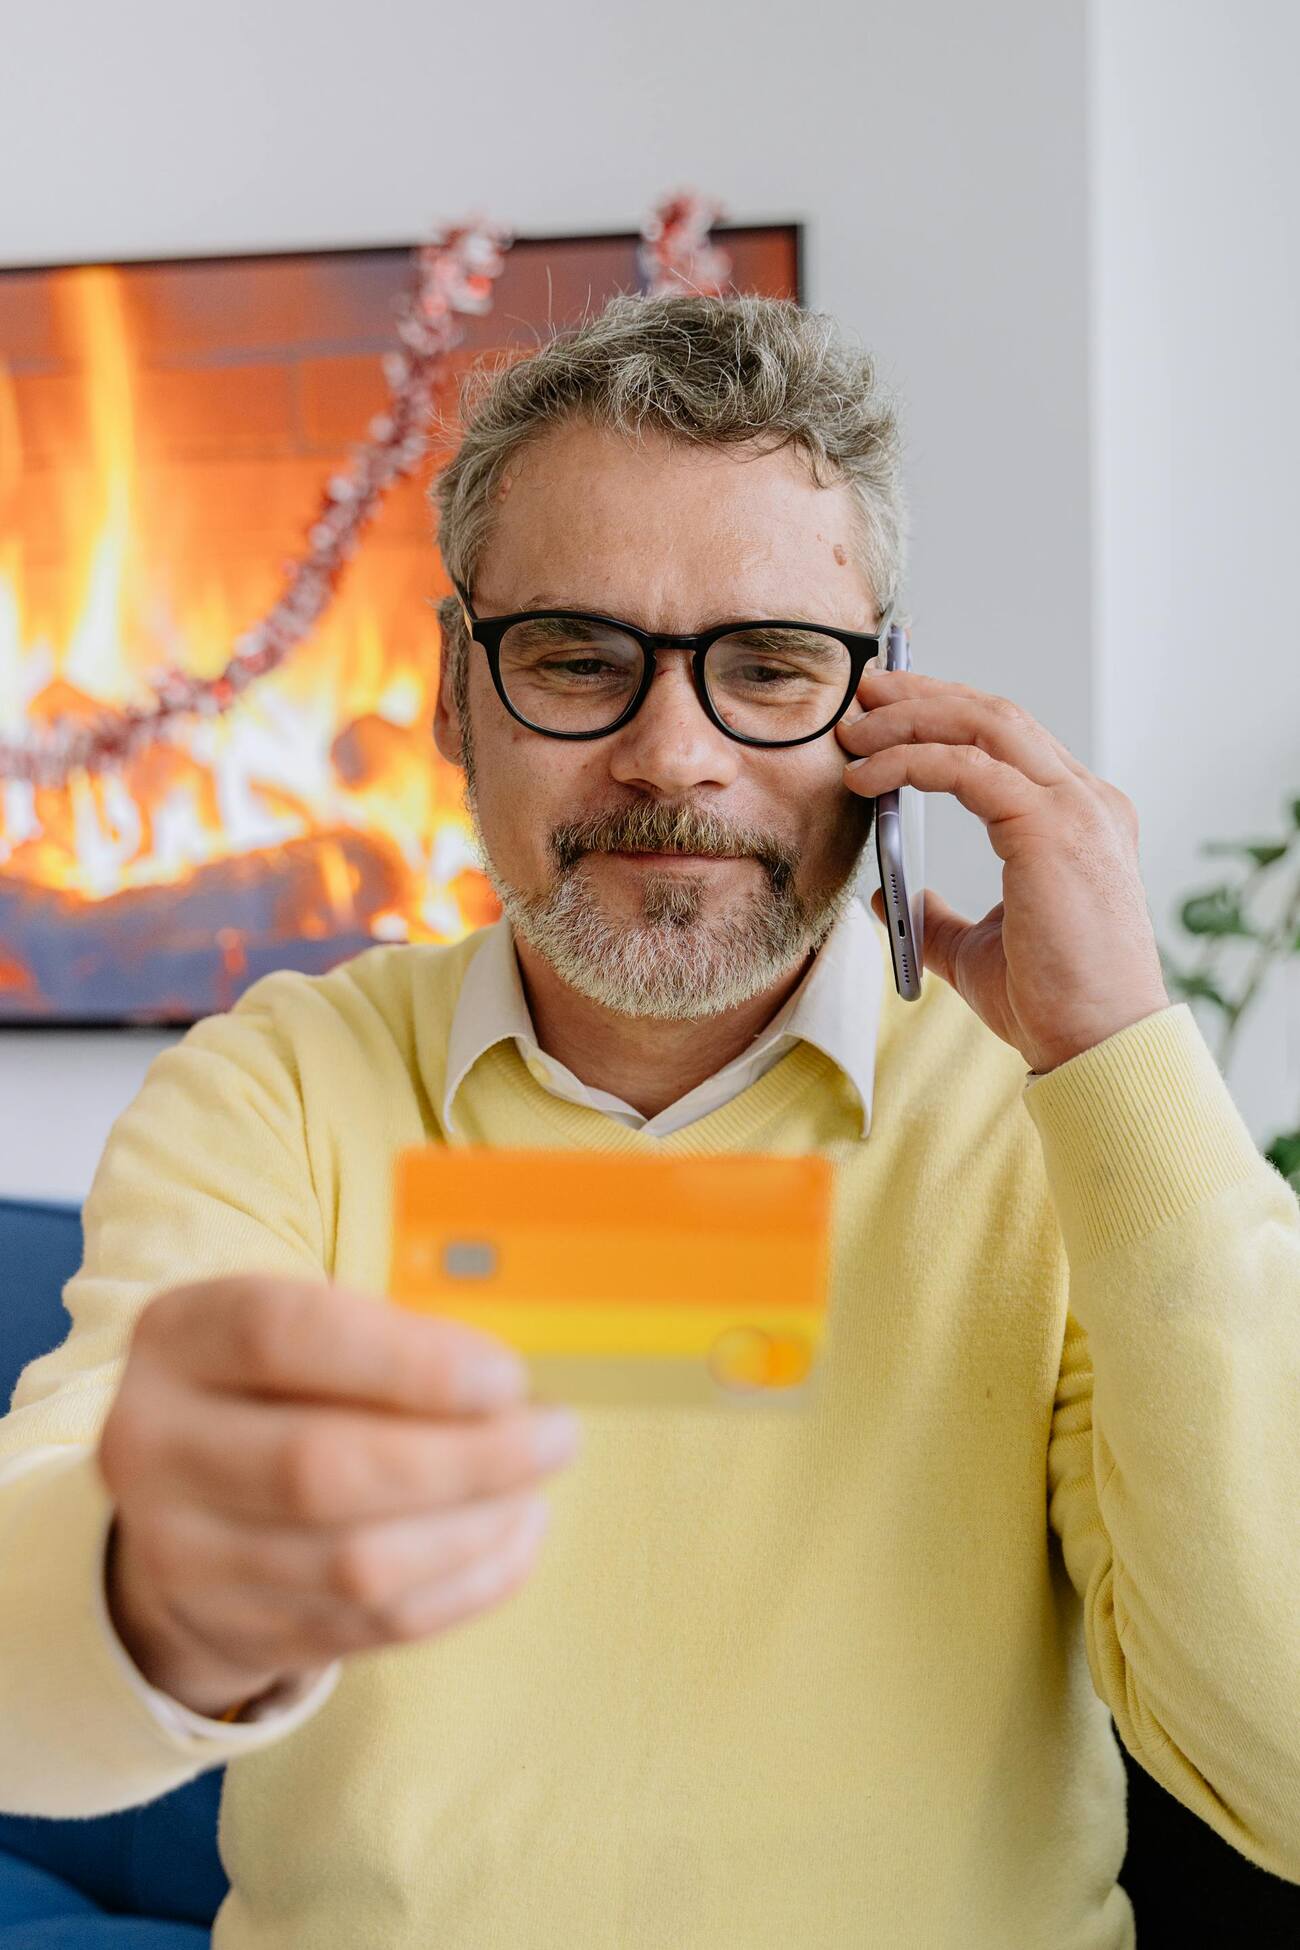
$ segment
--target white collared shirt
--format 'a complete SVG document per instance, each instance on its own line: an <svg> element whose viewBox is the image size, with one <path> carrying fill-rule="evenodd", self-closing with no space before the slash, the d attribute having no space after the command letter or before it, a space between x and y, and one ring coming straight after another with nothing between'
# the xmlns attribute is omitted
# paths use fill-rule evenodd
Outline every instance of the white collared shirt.
<svg viewBox="0 0 1300 1950"><path fill-rule="evenodd" d="M854 1088L862 1108L862 1136L870 1130L877 1028L884 983L883 950L868 911L855 896L821 948L798 987L746 1051L650 1119L616 1096L586 1084L559 1060L540 1048L522 985L510 924L506 915L484 931L484 939L468 965L449 1033L446 1088L442 1108L443 1128L454 1132L454 1099L474 1062L498 1041L513 1039L534 1080L556 1097L602 1111L630 1128L658 1137L680 1129L736 1097L801 1040L815 1045L841 1069Z"/></svg>

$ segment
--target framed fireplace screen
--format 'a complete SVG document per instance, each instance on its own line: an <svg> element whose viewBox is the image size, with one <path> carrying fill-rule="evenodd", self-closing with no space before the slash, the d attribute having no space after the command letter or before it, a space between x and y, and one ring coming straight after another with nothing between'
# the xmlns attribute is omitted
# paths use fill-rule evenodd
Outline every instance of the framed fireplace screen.
<svg viewBox="0 0 1300 1950"><path fill-rule="evenodd" d="M497 916L498 904L476 861L460 772L440 759L431 737L440 648L433 604L446 590L426 487L445 455L431 448L416 472L389 489L314 631L219 714L191 716L113 767L39 780L0 765L0 1024L184 1024L229 1007L254 980L279 967L319 973L378 942L450 942ZM0 270L0 746L18 747L54 725L89 724L148 698L149 675L168 668L213 678L227 666L235 640L275 603L329 478L344 464L389 396L382 361L395 347L394 304L410 280L410 250L402 247ZM458 374L485 349L527 345L640 283L637 235L515 240L484 316L468 317L438 405L453 414ZM799 226L717 228L712 238L730 257L729 289L800 298Z"/></svg>

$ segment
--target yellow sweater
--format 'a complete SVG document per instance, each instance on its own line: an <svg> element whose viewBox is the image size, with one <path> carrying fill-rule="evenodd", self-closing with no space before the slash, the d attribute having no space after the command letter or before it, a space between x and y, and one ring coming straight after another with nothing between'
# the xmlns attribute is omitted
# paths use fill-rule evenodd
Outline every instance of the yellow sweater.
<svg viewBox="0 0 1300 1950"><path fill-rule="evenodd" d="M841 1072L803 1043L727 1105L657 1141L545 1093L506 1043L477 1062L457 1099L463 1142L666 1152L822 1150L836 1166L833 1284L822 1392L806 1417L654 1408L584 1409L581 1454L547 1485L552 1519L533 1577L504 1604L434 1639L349 1658L332 1693L293 1731L231 1727L229 1747L161 1726L108 1655L90 1604L112 1510L93 1458L139 1308L162 1287L240 1269L311 1271L381 1295L386 1277L390 1164L400 1145L435 1139L447 1033L472 937L449 948L377 948L321 979L275 974L161 1056L112 1135L86 1208L86 1262L64 1293L73 1326L63 1346L27 1366L0 1430L0 1461L29 1453L31 1466L0 1486L0 1809L81 1816L141 1803L228 1758L218 1842L232 1886L215 1922L214 1950L849 1950L1117 1950L1134 1943L1131 1907L1115 1879L1125 1851L1124 1776L1107 1709L1139 1763L1248 1859L1300 1882L1300 1217L1295 1197L1253 1144L1185 1004L1134 1025L1025 1090L1025 1065L937 978L908 1006L887 986L881 1006L873 1129L863 1140Z"/></svg>

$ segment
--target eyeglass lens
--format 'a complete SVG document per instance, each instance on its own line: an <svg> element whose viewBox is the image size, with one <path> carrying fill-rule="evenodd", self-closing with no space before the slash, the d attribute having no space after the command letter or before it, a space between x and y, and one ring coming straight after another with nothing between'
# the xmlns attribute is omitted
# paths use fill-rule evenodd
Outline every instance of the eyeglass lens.
<svg viewBox="0 0 1300 1950"><path fill-rule="evenodd" d="M721 721L744 736L777 742L816 734L830 725L843 703L851 672L850 652L839 640L812 629L775 625L727 634L711 643L704 658L705 689ZM595 732L612 726L627 709L642 680L644 664L641 644L621 631L583 618L530 619L510 626L501 638L499 667L503 687L515 711L539 729L564 732Z"/></svg>

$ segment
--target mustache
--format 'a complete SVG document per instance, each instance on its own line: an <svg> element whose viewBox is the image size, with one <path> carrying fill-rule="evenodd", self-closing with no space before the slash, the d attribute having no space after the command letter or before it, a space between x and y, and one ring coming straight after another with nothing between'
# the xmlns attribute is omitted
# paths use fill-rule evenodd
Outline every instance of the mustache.
<svg viewBox="0 0 1300 1950"><path fill-rule="evenodd" d="M647 800L553 828L549 841L550 854L561 874L572 870L587 852L638 851L695 854L717 857L753 857L765 868L775 891L782 894L791 886L800 853L770 831L724 821L710 811L687 804L671 806Z"/></svg>

